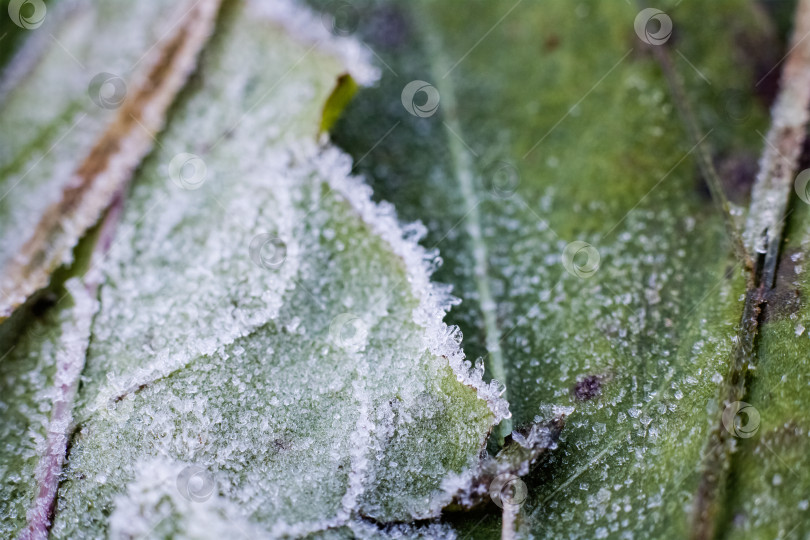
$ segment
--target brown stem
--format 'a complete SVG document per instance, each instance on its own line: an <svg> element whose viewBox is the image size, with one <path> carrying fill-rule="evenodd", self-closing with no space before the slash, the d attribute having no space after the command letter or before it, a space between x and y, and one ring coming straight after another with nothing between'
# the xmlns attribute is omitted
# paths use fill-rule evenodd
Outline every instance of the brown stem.
<svg viewBox="0 0 810 540"><path fill-rule="evenodd" d="M772 124L767 136L759 172L752 190L752 201L745 232L746 242L751 251L764 256L761 266L761 281L767 288L773 288L787 209L800 156L805 139L810 99L810 8L810 2L802 0L797 7L793 40L783 68L780 91L772 110Z"/></svg>

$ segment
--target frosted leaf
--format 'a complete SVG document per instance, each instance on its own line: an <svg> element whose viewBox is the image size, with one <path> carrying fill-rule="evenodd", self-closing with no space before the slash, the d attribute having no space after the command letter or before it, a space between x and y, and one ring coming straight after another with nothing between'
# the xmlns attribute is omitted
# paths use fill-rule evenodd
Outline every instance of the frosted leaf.
<svg viewBox="0 0 810 540"><path fill-rule="evenodd" d="M719 425L718 394L730 369L746 284L725 233L722 216L696 188L695 160L700 150L684 129L655 56L640 48L632 27L637 6L593 3L581 7L579 20L565 3L477 4L475 10L460 10L451 3L389 1L389 17L381 17L375 8L360 11L359 31L387 64L378 87L363 90L332 133L333 140L356 158L379 197L390 200L405 219L421 219L430 225L425 244L438 247L445 262L436 279L450 282L463 303L449 315L463 333L466 352L486 359L486 376L504 383L513 418L497 427L495 441L530 422L549 405L576 407L567 419L559 445L527 480L528 498L522 508L525 537L561 538L686 536L706 445L714 426ZM683 9L676 23L709 77L735 88L749 88L750 69L728 61L728 51L738 47L737 35L727 27L706 34L702 10ZM712 126L711 156L759 154L762 143L755 130L739 129L707 97L705 82L688 97L707 131ZM410 80L428 81L442 97L436 115L422 119L390 103ZM735 0L713 5L713 17L733 16L749 34L764 41L756 14ZM749 127L767 123L765 109L752 107ZM694 83L694 73L675 56L679 76ZM606 506L598 502L605 486L620 485ZM399 31L395 36L377 30L380 18ZM385 130L396 123L397 128L364 157ZM630 505L625 517L614 514L611 504ZM469 35L487 38L471 50ZM511 171L505 184L502 169Z"/></svg>
<svg viewBox="0 0 810 540"><path fill-rule="evenodd" d="M71 435L70 454L61 477L51 534L55 538L89 535L220 537L229 525L252 536L299 536L347 529L361 536L376 536L364 520L387 522L434 518L450 500L442 482L475 466L493 423L509 416L508 404L474 370L459 347L460 332L442 322L448 308L458 302L429 278L438 256L415 243L425 230L420 225L401 228L391 205L374 203L363 180L351 176L351 158L324 141L314 142L323 105L345 67L348 48L289 37L290 13L263 12L255 2L239 2L223 11L217 36L205 52L199 72L176 105L153 153L140 165L104 262L88 274L100 280L98 312L93 319L90 341L75 342L87 355L72 423L58 426ZM51 344L39 341L19 353L38 358L36 365L19 367L34 396L13 406L32 410L22 443L32 461L10 467L8 477L23 484L41 449L46 410L54 396L48 374ZM378 529L381 535L417 535L419 530L447 533L446 525ZM27 506L24 496L13 512L24 523ZM354 67L367 74L376 71L367 65Z"/></svg>
<svg viewBox="0 0 810 540"><path fill-rule="evenodd" d="M3 479L0 489L0 512L5 517L0 524L0 534L5 537L18 536L28 525L33 530L44 530L62 467L72 419L71 411L90 336L90 324L97 304L75 277L63 285L54 285L35 298L35 302L15 319L0 327L0 438L0 469ZM17 328L26 328L22 333L16 334Z"/></svg>
<svg viewBox="0 0 810 540"><path fill-rule="evenodd" d="M41 33L35 35L9 69L3 84L10 88L3 99L0 129L0 167L5 171L0 184L0 228L3 232L0 254L0 321L35 291L47 285L50 273L62 264L71 262L73 247L124 188L132 172L153 144L153 136L163 125L164 115L195 65L196 56L211 31L220 0L136 3L108 0L104 3L64 2L57 4ZM18 9L33 9L37 3L22 3Z"/></svg>

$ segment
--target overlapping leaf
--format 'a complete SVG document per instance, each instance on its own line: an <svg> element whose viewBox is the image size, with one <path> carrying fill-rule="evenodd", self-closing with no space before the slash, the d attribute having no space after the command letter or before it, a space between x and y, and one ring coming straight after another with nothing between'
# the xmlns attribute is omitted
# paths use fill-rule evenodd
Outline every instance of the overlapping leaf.
<svg viewBox="0 0 810 540"><path fill-rule="evenodd" d="M161 127L166 112L194 65L197 54L209 35L221 1L206 0L198 2L134 4L125 2L94 6L89 2L64 2L51 5L52 13L46 22L47 9L44 2L10 2L7 12L18 24L37 31L6 69L0 90L3 104L0 170L3 174L0 213L5 234L0 249L0 321L10 316L15 308L48 283L49 274L72 258L72 248L125 186L134 169L151 147L154 135Z"/></svg>
<svg viewBox="0 0 810 540"><path fill-rule="evenodd" d="M114 214L107 218L89 275L101 271L98 311L83 335L71 328L70 298L47 311L34 328L62 326L63 332L5 333L8 355L0 365L9 393L3 393L3 414L15 434L3 448L9 520L3 522L4 534L15 534L28 522L37 535L44 527L29 512L34 494L47 481L31 475L55 436L72 436L50 530L53 537L100 536L216 537L227 531L249 537L321 533L378 535L377 522L406 522L435 516L452 497L453 478L475 463L493 423L509 413L505 402L466 364L454 332L441 321L452 299L428 279L434 256L416 245L421 227L400 229L391 206L372 204L368 187L350 175L350 159L333 147L314 144L324 104L345 68L364 83L374 75L356 43L331 37L320 21L288 3L234 2L225 7L197 74L178 102L153 154L140 167L113 236ZM55 361L71 345L87 351L72 362L84 365L73 412L57 424L52 416ZM23 326L13 317L3 327Z"/></svg>
<svg viewBox="0 0 810 540"><path fill-rule="evenodd" d="M676 32L661 34L704 132L696 142L681 125L680 110L654 56L656 25L633 28L641 9L620 3L478 3L464 10L437 2L410 3L382 2L358 13L361 35L388 66L379 88L362 91L335 130L336 141L355 155L380 197L393 201L403 215L424 219L431 233L426 242L440 249L447 265L438 278L453 283L464 302L453 314L462 325L467 354L484 356L492 376L504 377L515 423L526 423L553 404L576 406L563 433L559 451L530 477L523 532L542 537L684 536L689 533L707 445L726 405L720 401L732 367L746 288L744 261L735 258L719 212L710 200L697 167L698 148L708 149L732 202L746 205L747 183L753 180L767 122L763 102L778 62L766 16L750 5L734 2L713 3L710 12L691 3L661 7ZM761 487L778 461L758 462L766 450L758 448L739 474L758 479L755 490L738 492L719 522L779 534L805 522L791 510L805 498L780 497ZM803 357L791 346L781 346L766 323L760 353L762 366L774 359L773 375L788 373L779 362L800 365ZM401 93L413 79L436 88L440 97L438 109L408 114L430 97ZM781 391L774 407L795 407L806 398L796 389ZM802 491L801 474L776 478L794 496ZM782 512L756 510L759 499L785 505ZM769 383L754 381L751 400L766 389ZM740 207L732 204L730 221L741 222ZM785 428L794 436L805 432L796 414L796 428ZM798 332L795 317L783 332ZM773 416L774 431L783 416Z"/></svg>

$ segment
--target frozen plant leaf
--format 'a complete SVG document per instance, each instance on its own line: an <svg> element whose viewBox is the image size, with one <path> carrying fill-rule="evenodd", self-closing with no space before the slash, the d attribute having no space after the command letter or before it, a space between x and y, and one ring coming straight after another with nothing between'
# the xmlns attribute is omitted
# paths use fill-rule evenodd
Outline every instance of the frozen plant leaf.
<svg viewBox="0 0 810 540"><path fill-rule="evenodd" d="M109 1L94 5L90 2L56 2L41 32L35 34L9 66L0 85L2 114L0 124L0 229L2 233L0 255L0 322L37 290L47 285L50 272L71 260L71 249L124 187L136 165L151 148L154 134L162 127L164 115L195 64L196 55L208 36L221 0L137 3ZM32 8L42 22L47 12L44 2L9 4L9 15L23 15ZM109 72L127 68L119 74Z"/></svg>
<svg viewBox="0 0 810 540"><path fill-rule="evenodd" d="M54 286L40 296L34 306L34 318L27 323L26 331L13 342L4 338L4 352L0 369L0 410L2 446L0 450L0 470L4 479L0 491L0 512L3 516L1 531L6 538L23 531L28 524L41 524L47 520L64 457L71 404L90 334L90 324L97 302L74 277L64 285ZM48 307L51 303L58 303L58 308Z"/></svg>
<svg viewBox="0 0 810 540"><path fill-rule="evenodd" d="M434 518L455 494L445 486L476 463L492 425L510 413L497 388L485 384L460 351L457 331L441 322L454 299L428 278L437 256L416 244L424 229L416 224L401 229L391 206L373 203L364 181L351 176L351 159L326 142L315 144L325 104L339 78L369 83L376 75L358 42L331 37L318 19L289 2L229 2L220 13L216 34L205 50L198 71L180 97L152 154L140 165L102 266L98 306L72 416L75 425L49 531L52 537L100 536L217 537L226 529L248 537L302 536L335 529L389 534L381 524ZM48 408L47 372L31 364L32 390L39 408ZM32 407L16 400L7 404L13 415ZM16 506L24 507L29 499L20 495ZM43 423L37 418L27 421L35 429Z"/></svg>
<svg viewBox="0 0 810 540"><path fill-rule="evenodd" d="M804 335L808 312L805 298L808 290L808 276L804 264L810 244L807 207L809 201L807 187L808 169L798 171L807 164L806 145L808 114L810 106L810 47L803 41L810 29L810 2L802 1L797 4L793 34L782 72L779 93L772 109L773 119L752 193L752 202L746 229L747 239L758 254L752 282L747 293L738 356L728 379L721 425L716 428L705 459L695 531L695 537L708 538L715 535L723 523L731 523L726 532L728 537L806 536L809 529L807 520L809 477L804 471L807 467L807 416L804 412L807 395L805 376L808 349ZM730 470L729 475L718 474L717 470Z"/></svg>
<svg viewBox="0 0 810 540"><path fill-rule="evenodd" d="M424 219L430 231L426 245L440 248L446 263L438 278L455 284L463 302L459 316L468 355L485 357L489 374L505 382L515 425L525 424L552 404L575 406L560 437L560 448L527 480L529 495L523 510L524 533L540 537L600 538L640 535L682 537L694 531L693 516L711 440L726 406L726 388L734 374L742 311L748 283L745 260L735 258L723 221L738 226L761 148L766 116L754 87L779 60L766 20L755 6L735 1L713 3L710 13L695 4L663 5L660 20L672 22L677 31L659 44L645 32L644 12L624 3L531 3L479 2L464 10L439 2L381 2L359 11L359 34L388 66L378 88L362 90L333 130L335 141L357 158L379 196L395 203L402 216ZM696 140L681 125L681 110L651 48L667 47L699 123L708 127ZM732 202L727 220L716 209L696 168L701 151L707 151ZM762 530L787 531L803 519L770 513L759 521ZM783 350L786 360L801 362L797 353ZM420 81L421 92L408 92L410 81ZM720 517L721 530L734 516ZM502 422L501 437L512 429Z"/></svg>
<svg viewBox="0 0 810 540"><path fill-rule="evenodd" d="M810 249L810 214L807 202L791 196L793 208L786 233L787 241L783 247L776 279L777 287L768 297L755 353L757 357L756 370L749 379L748 391L731 419L730 427L738 435L734 441L736 451L729 456L731 475L723 496L719 498L717 522L730 524L726 537L730 538L805 537L810 533L808 518L810 483L810 416L808 406L808 374L810 370L810 338L805 327L810 327L810 310L806 300L810 291L810 275L808 271L808 253Z"/></svg>

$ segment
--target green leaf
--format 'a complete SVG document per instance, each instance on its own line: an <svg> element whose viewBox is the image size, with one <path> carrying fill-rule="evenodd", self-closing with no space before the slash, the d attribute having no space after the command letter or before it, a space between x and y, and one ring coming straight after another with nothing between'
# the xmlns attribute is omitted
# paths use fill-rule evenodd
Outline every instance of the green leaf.
<svg viewBox="0 0 810 540"><path fill-rule="evenodd" d="M777 287L769 297L756 351L759 360L749 382L749 392L743 400L753 407L740 416L741 424L749 430L737 442L737 451L730 457L733 474L730 478L721 518L732 524L728 536L732 538L803 537L810 531L807 515L810 488L808 435L809 429L807 364L810 357L810 341L807 330L810 326L810 313L806 299L810 289L810 277L807 270L807 257L810 235L810 216L807 203L792 197L793 211L790 216L777 277Z"/></svg>
<svg viewBox="0 0 810 540"><path fill-rule="evenodd" d="M30 2L9 2L8 15L36 21L31 38L5 71L0 91L2 113L0 127L0 221L4 240L0 248L0 322L6 318L33 293L47 285L50 274L62 264L71 263L72 249L126 185L134 169L150 149L156 132L162 127L165 114L195 64L196 56L210 32L221 0L205 0L190 5L159 1L144 5L112 1L96 6L87 3L51 2L51 14L41 0Z"/></svg>
<svg viewBox="0 0 810 540"><path fill-rule="evenodd" d="M252 537L351 531L354 535L417 534L420 528L379 529L376 524L434 518L454 495L458 477L476 464L492 425L509 412L496 387L487 386L463 356L455 329L441 322L454 298L428 278L437 254L417 246L424 229L416 224L400 228L391 206L372 203L369 188L351 174L351 159L330 145L315 143L324 104L345 69L362 84L376 76L356 42L331 38L317 19L289 3L234 2L223 8L215 35L204 52L199 69L177 103L153 153L140 166L119 218L115 205L105 218L90 270L74 272L91 293L98 280L98 311L92 319L89 344L55 326L71 319L69 302L47 310L47 337L34 339L11 332L3 336L19 343L0 364L1 379L17 391L2 394L3 423L16 428L3 448L11 520L2 525L6 537L21 531L26 513L34 537L47 527L48 510L33 517L29 510L37 487L56 485L31 473L53 440L71 438L50 528L51 536L222 536L226 530ZM72 346L84 350L70 362L75 373L67 384L77 392L66 417L50 418L55 353ZM30 302L0 328L17 327ZM445 525L427 525L427 530L447 530Z"/></svg>
<svg viewBox="0 0 810 540"><path fill-rule="evenodd" d="M560 437L560 448L527 479L529 497L522 509L524 532L539 537L688 536L710 442L725 408L727 380L732 380L747 282L746 262L735 258L721 212L712 204L697 168L700 151L707 149L731 201L729 222L739 227L749 182L753 180L767 118L755 86L779 60L765 16L747 3L715 2L709 12L692 3L661 5L677 31L667 45L678 78L686 83L686 98L704 132L695 140L682 125L682 109L650 48L636 34L633 23L640 10L622 3L475 3L462 10L451 4L380 2L361 12L359 33L387 66L379 87L362 90L332 132L336 142L355 156L379 197L393 202L403 217L424 219L430 232L425 245L439 248L446 263L436 278L453 284L464 303L450 315L464 329L464 348L470 356L484 356L491 376L505 380L515 426L525 424L555 405L575 406ZM785 511L755 512L760 531L787 532L804 521L791 512L803 498L784 505ZM440 98L437 111L410 111L430 98L424 92L411 102L402 93L413 79L435 86ZM794 365L804 357L767 339L772 327L764 325L760 366L780 357ZM740 474L762 478L758 452ZM752 62L729 61L729 51L754 50ZM803 393L785 394L781 405L804 403ZM735 496L757 507L756 495L736 489ZM736 518L730 512L718 519L719 531ZM801 493L803 482L796 478L789 489ZM512 427L501 423L502 437Z"/></svg>
<svg viewBox="0 0 810 540"><path fill-rule="evenodd" d="M805 151L810 95L810 47L802 42L810 29L810 2L799 2L796 8L793 36L784 60L779 94L772 108L773 121L767 136L759 172L752 190L752 202L746 226L746 237L758 255L753 282L747 294L743 328L753 328L759 340L748 339L750 344L737 359L741 367L730 381L727 400L736 417L724 413L723 424L735 437L718 446L725 453L717 452L706 460L706 469L713 470L718 461L732 470L728 478L717 481L709 474L703 486L717 484L715 499L703 505L701 528L712 533L712 522L722 518L732 523L729 537L807 536L808 526L806 518L808 481L804 440L808 427L803 409L808 393L800 371L807 360L806 322L808 318L806 300L808 277L803 265L810 240L807 217L809 170L798 172L806 163Z"/></svg>
<svg viewBox="0 0 810 540"><path fill-rule="evenodd" d="M359 88L356 82L347 74L340 77L337 84L327 100L324 106L320 127L320 132L328 132L334 125Z"/></svg>
<svg viewBox="0 0 810 540"><path fill-rule="evenodd" d="M3 443L0 453L0 467L4 479L0 492L0 511L4 517L2 527L3 535L9 537L25 528L29 512L35 512L42 481L49 475L58 474L64 457L65 435L64 431L58 436L52 436L59 428L56 410L71 401L75 385L63 384L78 377L82 364L76 360L83 357L89 339L90 325L95 303L77 279L73 278L64 286L54 286L40 295L31 306L33 315L26 325L24 333L12 339L2 339L4 353L0 367L2 386L2 429L0 433Z"/></svg>

